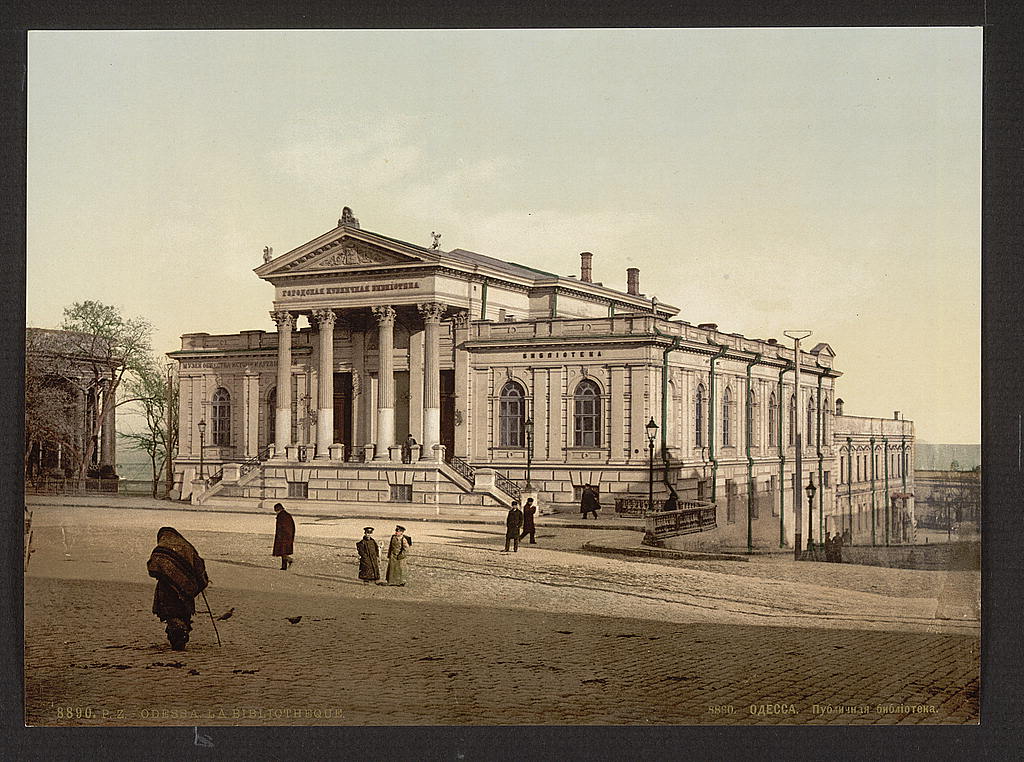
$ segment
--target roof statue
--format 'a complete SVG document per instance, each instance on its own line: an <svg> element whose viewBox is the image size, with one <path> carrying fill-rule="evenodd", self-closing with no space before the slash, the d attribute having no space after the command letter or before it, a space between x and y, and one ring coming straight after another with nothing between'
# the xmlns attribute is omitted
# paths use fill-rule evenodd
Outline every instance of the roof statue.
<svg viewBox="0 0 1024 762"><path fill-rule="evenodd" d="M338 222L338 226L344 226L358 229L360 227L358 219L354 217L351 208L346 206L342 211L342 215Z"/></svg>
<svg viewBox="0 0 1024 762"><path fill-rule="evenodd" d="M264 263L270 262L273 257L273 251L272 247L265 246L263 250L263 257Z"/></svg>
<svg viewBox="0 0 1024 762"><path fill-rule="evenodd" d="M439 247L439 242L442 234L432 231L431 236L432 234L433 241L431 247L432 250L437 250Z"/></svg>

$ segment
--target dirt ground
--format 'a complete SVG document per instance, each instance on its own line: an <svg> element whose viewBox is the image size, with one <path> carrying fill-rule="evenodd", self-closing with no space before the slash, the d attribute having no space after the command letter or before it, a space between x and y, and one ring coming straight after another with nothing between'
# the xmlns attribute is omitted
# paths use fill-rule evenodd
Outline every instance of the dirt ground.
<svg viewBox="0 0 1024 762"><path fill-rule="evenodd" d="M415 539L408 587L369 586L357 580L355 547L365 520L297 518L296 564L284 573L270 555L272 519L248 515L97 509L36 508L34 552L26 580L26 707L30 724L140 725L181 724L567 724L788 722L971 722L977 718L979 575L757 560L747 562L642 562L577 552L596 530L540 528L537 546L523 545L519 553L502 555L503 531L498 526L421 523L408 527ZM150 612L153 586L144 569L158 526L176 525L204 555L212 584L207 596L216 616L234 608L231 618L217 622L223 644L218 647L208 613L200 613L187 652L170 652L158 619ZM847 702L874 709L924 707L901 712L815 713L814 707ZM750 714L749 706L785 706L787 714ZM378 521L377 537L384 542L392 527Z"/></svg>

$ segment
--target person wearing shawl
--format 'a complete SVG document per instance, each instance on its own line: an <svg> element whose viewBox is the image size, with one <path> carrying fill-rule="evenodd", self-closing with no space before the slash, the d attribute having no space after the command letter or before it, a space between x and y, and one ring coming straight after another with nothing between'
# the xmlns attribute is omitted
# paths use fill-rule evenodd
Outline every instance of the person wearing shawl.
<svg viewBox="0 0 1024 762"><path fill-rule="evenodd" d="M388 564L386 572L386 584L394 586L405 586L403 562L413 541L404 535L405 527L398 525L390 541L388 556Z"/></svg>
<svg viewBox="0 0 1024 762"><path fill-rule="evenodd" d="M281 570L286 570L292 563L293 544L295 533L295 525L292 516L286 511L281 503L276 503L274 509L276 516L276 524L274 545L272 556L281 556Z"/></svg>
<svg viewBox="0 0 1024 762"><path fill-rule="evenodd" d="M366 584L380 579L379 546L372 536L373 527L365 527L363 539L355 544L359 555L359 577Z"/></svg>
<svg viewBox="0 0 1024 762"><path fill-rule="evenodd" d="M172 650L184 650L191 630L191 619L195 612L195 599L209 584L204 561L193 546L176 530L170 527L162 527L157 533L157 545L152 552L147 564L148 575L157 580L152 611L166 624L166 633Z"/></svg>

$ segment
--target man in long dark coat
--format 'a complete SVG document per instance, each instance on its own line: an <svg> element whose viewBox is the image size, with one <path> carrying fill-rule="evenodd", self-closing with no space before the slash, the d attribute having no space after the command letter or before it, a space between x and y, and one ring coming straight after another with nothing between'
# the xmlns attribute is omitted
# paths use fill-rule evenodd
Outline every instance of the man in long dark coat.
<svg viewBox="0 0 1024 762"><path fill-rule="evenodd" d="M523 528L524 518L523 512L520 508L518 499L513 501L506 517L506 534L504 552L509 552L509 546L514 543L514 552L518 552L520 534Z"/></svg>
<svg viewBox="0 0 1024 762"><path fill-rule="evenodd" d="M411 538L404 536L405 527L398 525L390 541L388 556L388 564L386 572L386 584L392 586L405 586L403 563L411 543Z"/></svg>
<svg viewBox="0 0 1024 762"><path fill-rule="evenodd" d="M359 578L367 583L379 580L380 576L379 546L372 536L373 527L365 527L364 536L356 545L359 557Z"/></svg>
<svg viewBox="0 0 1024 762"><path fill-rule="evenodd" d="M595 520L598 518L597 511L600 507L597 495L591 485L587 484L584 488L581 494L581 510L582 518L586 519L588 513L593 513Z"/></svg>
<svg viewBox="0 0 1024 762"><path fill-rule="evenodd" d="M157 580L152 611L166 624L166 633L172 650L184 650L191 630L191 619L195 612L195 599L209 584L204 561L193 546L179 533L171 527L163 527L158 531L157 543L147 563L148 574Z"/></svg>
<svg viewBox="0 0 1024 762"><path fill-rule="evenodd" d="M281 503L276 503L274 509L276 514L276 525L273 555L281 557L281 570L286 570L292 563L293 544L295 533L295 525L292 516L286 511Z"/></svg>
<svg viewBox="0 0 1024 762"><path fill-rule="evenodd" d="M533 498L528 498L523 510L523 527L522 532L519 537L520 541L528 535L530 536L530 544L536 544L535 537L535 527L534 518L537 510Z"/></svg>

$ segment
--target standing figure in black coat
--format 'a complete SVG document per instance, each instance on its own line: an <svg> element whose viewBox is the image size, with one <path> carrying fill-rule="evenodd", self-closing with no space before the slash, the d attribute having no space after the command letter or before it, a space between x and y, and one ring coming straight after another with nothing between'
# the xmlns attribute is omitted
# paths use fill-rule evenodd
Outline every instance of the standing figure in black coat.
<svg viewBox="0 0 1024 762"><path fill-rule="evenodd" d="M596 492L590 484L586 484L581 494L581 509L582 518L586 519L588 513L593 513L595 520L598 519L597 512L600 507L599 501Z"/></svg>
<svg viewBox="0 0 1024 762"><path fill-rule="evenodd" d="M518 552L519 542L524 520L524 515L522 510L520 509L518 500L513 500L512 504L508 512L506 519L506 530L505 547L503 552L509 552L510 543L514 543L514 552Z"/></svg>
<svg viewBox="0 0 1024 762"><path fill-rule="evenodd" d="M535 527L534 518L537 510L533 498L528 498L523 509L523 530L519 537L520 541L528 535L530 536L530 544L536 544L535 537Z"/></svg>
<svg viewBox="0 0 1024 762"><path fill-rule="evenodd" d="M281 503L277 503L274 507L276 514L276 522L273 555L281 557L281 570L286 570L292 563L293 544L295 533L295 525L292 516L286 511Z"/></svg>
<svg viewBox="0 0 1024 762"><path fill-rule="evenodd" d="M359 557L359 577L366 584L380 579L380 553L378 544L372 536L373 527L365 527L364 536L356 545Z"/></svg>

